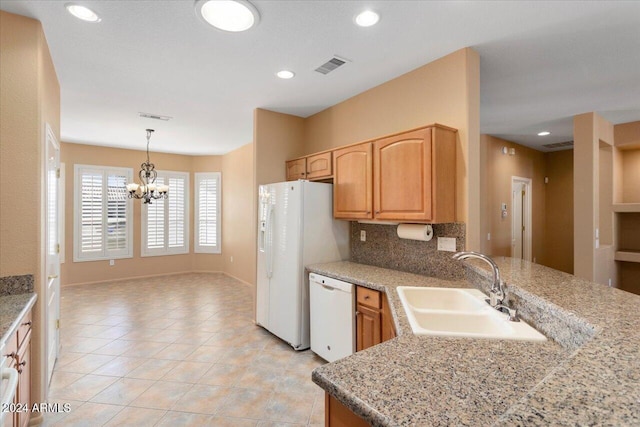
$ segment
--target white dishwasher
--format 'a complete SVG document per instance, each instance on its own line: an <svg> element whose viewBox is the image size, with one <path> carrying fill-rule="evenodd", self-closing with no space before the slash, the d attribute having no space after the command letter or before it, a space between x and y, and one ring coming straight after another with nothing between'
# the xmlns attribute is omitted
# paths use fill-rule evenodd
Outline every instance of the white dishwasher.
<svg viewBox="0 0 640 427"><path fill-rule="evenodd" d="M331 362L347 356L353 354L355 350L355 300L354 285L343 281L319 275L311 272L309 276L310 290L310 345L312 351L327 361Z"/></svg>

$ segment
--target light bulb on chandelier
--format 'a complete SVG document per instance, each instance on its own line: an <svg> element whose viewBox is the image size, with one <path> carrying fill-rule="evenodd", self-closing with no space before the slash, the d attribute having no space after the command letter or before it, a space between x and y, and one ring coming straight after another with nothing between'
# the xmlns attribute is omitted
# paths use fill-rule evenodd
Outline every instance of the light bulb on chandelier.
<svg viewBox="0 0 640 427"><path fill-rule="evenodd" d="M155 170L155 165L150 163L149 154L149 146L151 134L155 131L152 129L146 129L147 137L147 161L141 164L141 169L139 173L140 184L134 183L127 184L126 188L129 194L128 198L143 199L145 204L151 204L153 199L164 199L168 198L169 185L156 185L157 172Z"/></svg>

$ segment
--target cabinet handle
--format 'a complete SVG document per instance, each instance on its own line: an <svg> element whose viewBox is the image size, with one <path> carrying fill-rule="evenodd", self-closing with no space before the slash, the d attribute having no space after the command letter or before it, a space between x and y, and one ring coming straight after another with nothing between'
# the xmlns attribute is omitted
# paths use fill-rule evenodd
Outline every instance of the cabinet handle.
<svg viewBox="0 0 640 427"><path fill-rule="evenodd" d="M4 356L8 358L13 358L14 360L17 356L18 355L14 352L13 352L9 354L5 354Z"/></svg>
<svg viewBox="0 0 640 427"><path fill-rule="evenodd" d="M27 362L25 361L21 362L17 365L20 366L26 366Z"/></svg>
<svg viewBox="0 0 640 427"><path fill-rule="evenodd" d="M380 211L375 211L375 214L380 214Z"/></svg>
<svg viewBox="0 0 640 427"><path fill-rule="evenodd" d="M364 295L364 300L366 300L370 299L370 296L366 295L365 297Z"/></svg>
<svg viewBox="0 0 640 427"><path fill-rule="evenodd" d="M356 317L360 315L361 313L358 311L356 311L355 314Z"/></svg>
<svg viewBox="0 0 640 427"><path fill-rule="evenodd" d="M32 325L32 321L27 321L29 322L25 322L20 325L24 326L30 326Z"/></svg>

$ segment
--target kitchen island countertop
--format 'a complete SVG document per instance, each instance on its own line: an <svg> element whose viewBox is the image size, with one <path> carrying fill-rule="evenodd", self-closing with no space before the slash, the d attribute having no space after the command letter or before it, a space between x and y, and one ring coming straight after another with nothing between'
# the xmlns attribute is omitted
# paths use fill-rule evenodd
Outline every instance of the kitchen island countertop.
<svg viewBox="0 0 640 427"><path fill-rule="evenodd" d="M374 426L459 425L615 425L640 425L640 296L599 285L529 262L508 258L496 258L502 275L508 284L507 293L509 303L517 308L524 319L551 338L545 343L499 340L418 336L413 335L396 290L396 286L478 287L486 291L487 271L477 265L469 266L469 281L449 281L349 262L339 262L307 266L309 271L385 292L389 301L398 337L345 358L318 368L312 374L313 381L351 410Z"/></svg>

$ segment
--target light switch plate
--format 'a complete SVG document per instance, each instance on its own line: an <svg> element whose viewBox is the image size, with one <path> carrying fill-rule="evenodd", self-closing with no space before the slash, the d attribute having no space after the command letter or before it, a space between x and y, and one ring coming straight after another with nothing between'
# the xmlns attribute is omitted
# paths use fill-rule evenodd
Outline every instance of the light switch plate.
<svg viewBox="0 0 640 427"><path fill-rule="evenodd" d="M456 238L438 237L437 246L438 251L443 251L456 252Z"/></svg>

